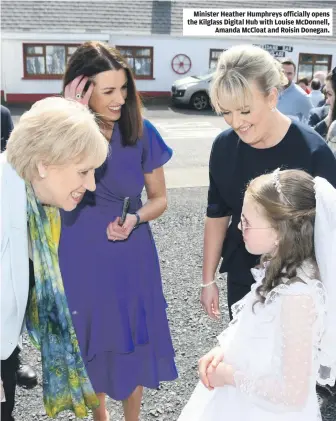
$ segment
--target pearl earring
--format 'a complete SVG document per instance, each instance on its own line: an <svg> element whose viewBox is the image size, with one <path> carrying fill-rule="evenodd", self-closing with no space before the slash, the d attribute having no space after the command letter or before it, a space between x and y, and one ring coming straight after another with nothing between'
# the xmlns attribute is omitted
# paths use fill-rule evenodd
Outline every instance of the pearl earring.
<svg viewBox="0 0 336 421"><path fill-rule="evenodd" d="M41 176L40 174L41 178L45 178L45 174L41 174Z"/></svg>
<svg viewBox="0 0 336 421"><path fill-rule="evenodd" d="M271 111L274 112L276 111L276 107L272 107Z"/></svg>

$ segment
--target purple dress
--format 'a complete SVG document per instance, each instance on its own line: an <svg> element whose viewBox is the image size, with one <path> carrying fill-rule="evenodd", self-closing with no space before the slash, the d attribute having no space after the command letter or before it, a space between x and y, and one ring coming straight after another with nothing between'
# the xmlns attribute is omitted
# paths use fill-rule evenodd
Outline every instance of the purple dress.
<svg viewBox="0 0 336 421"><path fill-rule="evenodd" d="M96 172L97 187L95 192L87 192L81 204L72 212L62 212L62 230L59 251L60 266L66 294L83 359L86 365L95 393L105 393L115 400L125 400L139 384L149 388L158 388L160 381L172 381L178 377L174 361L174 353L166 313L166 302L163 294L159 263L155 245L149 224L145 223L136 228L125 241L108 241L106 231L108 224L121 214L124 196L131 197L129 213L134 213L142 206L141 195L144 185L144 174L164 165L171 157L172 153L152 124L145 119L143 137L133 146L123 147L118 124L115 124L111 141L111 153L106 162Z"/></svg>

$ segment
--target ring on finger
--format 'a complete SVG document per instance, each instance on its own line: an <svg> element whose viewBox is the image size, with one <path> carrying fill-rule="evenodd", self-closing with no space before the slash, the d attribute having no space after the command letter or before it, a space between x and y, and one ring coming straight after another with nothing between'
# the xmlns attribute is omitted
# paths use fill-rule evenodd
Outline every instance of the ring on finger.
<svg viewBox="0 0 336 421"><path fill-rule="evenodd" d="M82 99L82 95L79 93L76 94L76 99Z"/></svg>

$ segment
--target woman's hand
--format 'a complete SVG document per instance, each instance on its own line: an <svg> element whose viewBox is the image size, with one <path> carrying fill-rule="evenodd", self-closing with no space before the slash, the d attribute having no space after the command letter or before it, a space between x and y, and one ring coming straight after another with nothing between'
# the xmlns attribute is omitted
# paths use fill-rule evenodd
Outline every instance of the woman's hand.
<svg viewBox="0 0 336 421"><path fill-rule="evenodd" d="M134 228L136 224L137 220L136 216L132 214L127 214L126 218L123 225L122 226L120 225L121 221L121 217L118 217L112 222L108 225L107 230L107 236L109 240L114 241L122 241L127 239Z"/></svg>
<svg viewBox="0 0 336 421"><path fill-rule="evenodd" d="M219 364L223 361L224 357L223 350L219 347L215 347L199 360L198 365L199 377L204 386L210 390L213 390L214 387L212 386L209 378L208 377L208 371L211 375L213 370L215 370Z"/></svg>
<svg viewBox="0 0 336 421"><path fill-rule="evenodd" d="M201 299L200 297L201 304L204 310L209 316L209 317L213 319L217 319L220 317L219 304L219 292L218 287L215 283L207 287L203 287L201 293Z"/></svg>
<svg viewBox="0 0 336 421"><path fill-rule="evenodd" d="M89 80L89 78L85 76L80 75L71 82L65 87L64 93L64 97L67 99L73 99L83 104L84 105L88 106L89 101L93 90L93 83L90 83L90 85L86 93L83 96L83 91L86 84Z"/></svg>
<svg viewBox="0 0 336 421"><path fill-rule="evenodd" d="M127 214L123 226L122 224L122 228L125 234L128 237L133 230L137 222L137 217L133 214Z"/></svg>

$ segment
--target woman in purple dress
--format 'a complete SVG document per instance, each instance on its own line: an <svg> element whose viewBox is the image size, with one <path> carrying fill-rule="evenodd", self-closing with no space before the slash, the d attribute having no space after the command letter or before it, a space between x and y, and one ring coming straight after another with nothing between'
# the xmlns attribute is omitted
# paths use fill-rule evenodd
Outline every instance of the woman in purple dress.
<svg viewBox="0 0 336 421"><path fill-rule="evenodd" d="M130 68L117 50L98 42L88 42L79 47L71 57L64 78L65 95L87 104L100 117L100 128L110 143L110 154L106 162L96 172L97 191L85 194L76 211L62 214L62 231L59 249L60 264L65 290L82 354L93 387L100 401L100 406L94 413L94 420L104 421L109 419L105 404L105 394L114 399L123 401L125 421L138 421L143 387L158 388L160 381L170 381L177 378L173 348L166 313L166 303L163 293L158 256L148 221L156 219L166 210L167 202L163 166L173 155L151 122L142 119L140 102ZM125 222L121 225L123 203L126 196L131 199ZM141 200L141 193L145 186L148 199L143 206Z"/></svg>

